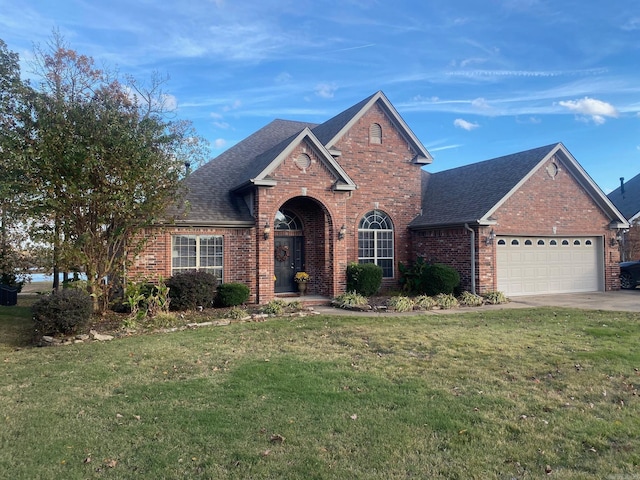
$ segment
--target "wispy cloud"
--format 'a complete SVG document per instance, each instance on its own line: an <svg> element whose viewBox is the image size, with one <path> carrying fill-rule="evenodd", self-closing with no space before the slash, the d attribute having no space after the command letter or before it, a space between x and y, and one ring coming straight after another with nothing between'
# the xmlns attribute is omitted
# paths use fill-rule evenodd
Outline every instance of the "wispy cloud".
<svg viewBox="0 0 640 480"><path fill-rule="evenodd" d="M321 83L316 86L315 90L315 94L319 97L323 98L328 99L333 97L337 89L337 85L333 83Z"/></svg>
<svg viewBox="0 0 640 480"><path fill-rule="evenodd" d="M473 130L479 127L480 125L476 123L470 122L463 119L457 118L459 119L454 120L454 126L469 131Z"/></svg>
<svg viewBox="0 0 640 480"><path fill-rule="evenodd" d="M605 117L614 118L618 117L619 113L613 105L594 98L585 97L585 98L577 100L562 101L558 102L559 105L577 114L580 114L591 119L594 123L599 124L605 123L606 119Z"/></svg>

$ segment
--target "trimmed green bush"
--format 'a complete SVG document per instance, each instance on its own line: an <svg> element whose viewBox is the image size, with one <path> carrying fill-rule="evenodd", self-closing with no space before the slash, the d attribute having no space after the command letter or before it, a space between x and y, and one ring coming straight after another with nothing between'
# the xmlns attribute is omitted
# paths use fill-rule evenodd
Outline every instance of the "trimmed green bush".
<svg viewBox="0 0 640 480"><path fill-rule="evenodd" d="M210 273L202 271L191 271L175 275L166 281L166 286L169 287L170 308L173 310L185 310L194 309L200 306L207 308L212 306L213 301L216 295L216 289L219 282L217 277Z"/></svg>
<svg viewBox="0 0 640 480"><path fill-rule="evenodd" d="M63 289L58 292L43 297L36 302L32 307L32 312L35 332L36 336L49 335L67 335L75 333L87 326L90 320L93 309L92 299L87 292L77 289Z"/></svg>
<svg viewBox="0 0 640 480"><path fill-rule="evenodd" d="M240 305L246 302L249 298L250 290L248 286L240 283L225 283L219 285L217 288L216 305L223 307L231 307Z"/></svg>
<svg viewBox="0 0 640 480"><path fill-rule="evenodd" d="M425 295L434 296L441 293L448 294L453 294L460 283L460 277L457 271L453 268L447 265L439 264L432 264L425 267L422 272L421 279L421 283L423 291L418 293L427 294Z"/></svg>
<svg viewBox="0 0 640 480"><path fill-rule="evenodd" d="M381 287L383 271L381 267L373 263L367 263L361 264L353 262L347 268L347 291L351 292L355 292L367 297L375 295Z"/></svg>

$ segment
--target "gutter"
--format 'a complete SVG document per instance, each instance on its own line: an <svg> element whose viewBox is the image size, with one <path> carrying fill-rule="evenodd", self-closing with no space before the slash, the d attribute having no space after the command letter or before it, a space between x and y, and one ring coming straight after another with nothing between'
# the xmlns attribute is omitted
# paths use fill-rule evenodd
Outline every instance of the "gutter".
<svg viewBox="0 0 640 480"><path fill-rule="evenodd" d="M470 237L471 247L471 293L476 294L476 280L475 275L476 271L475 248L475 231L469 227L468 223L464 224L465 229L471 233Z"/></svg>

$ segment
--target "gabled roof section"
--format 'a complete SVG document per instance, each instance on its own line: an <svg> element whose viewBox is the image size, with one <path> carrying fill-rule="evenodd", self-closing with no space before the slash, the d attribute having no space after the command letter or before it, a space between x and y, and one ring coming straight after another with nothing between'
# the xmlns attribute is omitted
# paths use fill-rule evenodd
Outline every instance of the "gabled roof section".
<svg viewBox="0 0 640 480"><path fill-rule="evenodd" d="M306 128L276 145L272 148L257 156L243 175L247 179L232 190L237 191L241 191L246 188L252 186L275 186L276 182L269 176L295 148L303 142L309 142L315 149L319 156L336 178L334 189L339 190L354 190L356 185L338 163L336 162L331 154L317 138L312 132L311 128Z"/></svg>
<svg viewBox="0 0 640 480"><path fill-rule="evenodd" d="M595 202L611 219L613 228L622 228L626 222L624 218L568 151L561 143L549 145L445 171L434 174L423 172L423 213L412 222L410 226L415 229L454 225L490 225L495 223L492 214L531 177L538 167L557 154L563 164Z"/></svg>
<svg viewBox="0 0 640 480"><path fill-rule="evenodd" d="M176 223L194 225L227 225L232 226L253 225L254 218L242 198L231 193L232 189L245 181L247 172L253 168L252 164L256 157L273 148L307 128L316 126L312 123L281 120L274 120L242 141L228 149L217 157L190 174L184 181L187 192L185 199L189 205L185 213L174 211L167 212L176 216Z"/></svg>
<svg viewBox="0 0 640 480"><path fill-rule="evenodd" d="M393 123L400 133L411 146L416 153L414 162L418 164L427 164L431 163L433 159L430 154L418 139L397 111L389 101L381 90L365 99L334 117L326 122L315 127L312 130L314 134L329 151L338 141L375 103L378 103L392 123Z"/></svg>
<svg viewBox="0 0 640 480"><path fill-rule="evenodd" d="M623 179L621 179L621 186L609 194L608 197L612 202L620 211L630 223L640 219L640 173L628 181L623 183Z"/></svg>

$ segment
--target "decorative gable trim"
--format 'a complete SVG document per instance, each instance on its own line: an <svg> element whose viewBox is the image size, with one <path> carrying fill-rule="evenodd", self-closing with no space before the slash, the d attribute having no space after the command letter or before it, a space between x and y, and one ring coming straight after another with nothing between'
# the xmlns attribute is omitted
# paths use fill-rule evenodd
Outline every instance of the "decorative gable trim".
<svg viewBox="0 0 640 480"><path fill-rule="evenodd" d="M307 127L289 141L280 151L275 153L273 157L266 167L255 177L250 179L232 190L237 193L244 191L248 188L260 186L269 187L276 187L277 181L270 177L271 173L290 155L297 146L306 141L310 143L316 151L319 158L336 178L333 189L339 191L348 191L355 190L357 186L340 165L336 161L330 151L322 144L308 127Z"/></svg>
<svg viewBox="0 0 640 480"><path fill-rule="evenodd" d="M391 122L416 154L413 159L413 163L423 165L432 163L433 159L431 155L418 139L382 91L377 91L369 100L326 144L327 149L331 150L336 143L343 137L345 133L353 127L360 119L374 104L378 103Z"/></svg>
<svg viewBox="0 0 640 480"><path fill-rule="evenodd" d="M624 217L592 179L562 143L558 143L555 147L550 150L517 184L478 221L479 225L489 225L493 222L492 216L506 201L528 181L535 172L550 160L555 157L566 167L569 172L583 189L593 200L604 213L611 219L610 228L614 229L619 228L628 228L628 223Z"/></svg>

